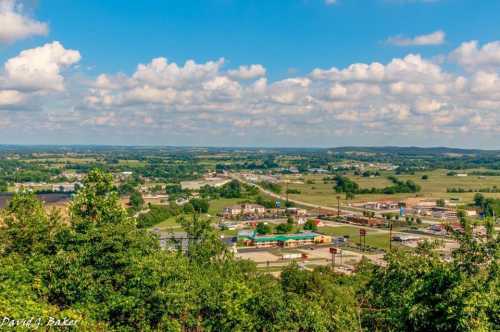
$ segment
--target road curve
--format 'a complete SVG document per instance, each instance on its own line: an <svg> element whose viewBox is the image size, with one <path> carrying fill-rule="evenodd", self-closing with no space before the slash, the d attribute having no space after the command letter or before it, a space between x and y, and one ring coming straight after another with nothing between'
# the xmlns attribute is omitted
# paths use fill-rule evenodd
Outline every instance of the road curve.
<svg viewBox="0 0 500 332"><path fill-rule="evenodd" d="M248 181L244 179L240 176L236 174L230 173L229 176L233 179L237 180L248 185L256 187L261 191L266 194L272 197L277 199L286 200L286 196L278 194L268 190L257 184ZM287 200L296 204L316 209L324 210L333 212L337 213L338 209L332 207L314 204L293 199L289 199ZM363 213L349 210L340 209L341 213L348 214L352 214L361 215Z"/></svg>

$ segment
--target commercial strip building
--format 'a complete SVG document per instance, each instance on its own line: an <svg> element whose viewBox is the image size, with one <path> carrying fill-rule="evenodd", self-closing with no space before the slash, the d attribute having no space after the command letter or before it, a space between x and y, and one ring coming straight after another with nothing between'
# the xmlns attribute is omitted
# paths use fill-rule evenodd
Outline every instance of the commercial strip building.
<svg viewBox="0 0 500 332"><path fill-rule="evenodd" d="M257 204L245 204L235 205L223 208L223 216L227 218L228 218L241 215L263 215L266 211L265 207L262 206Z"/></svg>
<svg viewBox="0 0 500 332"><path fill-rule="evenodd" d="M402 203L403 202L388 200L382 200L384 201L365 202L363 203L353 204L353 206L371 210L395 210L399 209Z"/></svg>
<svg viewBox="0 0 500 332"><path fill-rule="evenodd" d="M257 235L255 231L240 231L238 234L238 241L243 243L248 246L254 246L259 248L280 247L289 248L317 244L325 244L333 242L331 236L321 234L313 232L307 232L292 234L290 234Z"/></svg>

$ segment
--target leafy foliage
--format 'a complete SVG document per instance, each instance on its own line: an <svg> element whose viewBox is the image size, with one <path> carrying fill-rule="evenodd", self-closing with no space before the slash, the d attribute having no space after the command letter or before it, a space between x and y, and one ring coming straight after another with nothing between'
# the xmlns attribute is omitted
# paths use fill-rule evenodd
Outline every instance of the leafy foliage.
<svg viewBox="0 0 500 332"><path fill-rule="evenodd" d="M424 243L415 251L392 251L387 256L387 266L374 266L363 260L354 276L338 275L326 266L306 272L295 265L288 266L278 278L258 272L255 265L248 261L235 259L220 240L220 235L206 218L201 218L196 214L191 218L180 218L189 244L183 251L173 252L160 249L156 236L137 227L135 218L130 218L121 206L110 175L100 171L91 171L71 204L68 220L53 210L48 212L33 194L23 192L16 195L1 216L0 243L0 315L18 319L34 316L68 317L79 321L77 330L90 331L404 331L493 331L499 329L499 244L491 222L487 222L488 235L483 239L475 238L467 221L462 219L464 231L455 233L460 245L449 262L441 259L429 243ZM152 215L165 215L176 212L158 207L150 207ZM148 216L141 224L147 224Z"/></svg>

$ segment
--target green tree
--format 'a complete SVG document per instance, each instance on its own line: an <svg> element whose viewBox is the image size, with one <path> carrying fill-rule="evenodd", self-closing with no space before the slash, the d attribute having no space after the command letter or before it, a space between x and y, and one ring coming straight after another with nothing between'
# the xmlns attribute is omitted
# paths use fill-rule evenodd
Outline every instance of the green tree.
<svg viewBox="0 0 500 332"><path fill-rule="evenodd" d="M2 179L0 179L0 193L3 192L7 192L8 190L8 185L6 181Z"/></svg>
<svg viewBox="0 0 500 332"><path fill-rule="evenodd" d="M133 211L139 211L143 208L144 204L144 200L142 196L138 191L134 190L130 195L129 200L129 204L130 204Z"/></svg>
<svg viewBox="0 0 500 332"><path fill-rule="evenodd" d="M15 194L3 214L3 219L2 217L5 228L0 233L0 243L1 253L6 255L15 253L23 256L40 253L49 254L55 252L55 246L54 242L58 233L63 227L59 212L53 209L48 215L45 210L42 202L36 198L35 194L28 192L23 192Z"/></svg>
<svg viewBox="0 0 500 332"><path fill-rule="evenodd" d="M446 203L445 205L445 200L443 199L439 199L437 200L436 201L436 206L441 207L445 207Z"/></svg>
<svg viewBox="0 0 500 332"><path fill-rule="evenodd" d="M493 227L489 227L488 236L484 241L477 241L472 234L472 229L466 220L461 220L464 231L454 233L460 245L453 253L453 261L444 261L434 249L437 244L427 242L419 246L416 251L408 251L394 250L386 256L387 267L374 267L366 288L362 293L363 313L363 325L368 330L407 331L492 331L498 329L500 323L497 313L500 305L498 266L499 244L493 232Z"/></svg>
<svg viewBox="0 0 500 332"><path fill-rule="evenodd" d="M84 187L80 189L78 193L72 201L70 205L70 216L75 222L90 223L88 222L101 223L119 223L126 218L126 212L120 204L118 193L114 190L113 181L111 174L103 172L99 170L92 170L88 175L83 182Z"/></svg>
<svg viewBox="0 0 500 332"><path fill-rule="evenodd" d="M194 211L195 211L198 213L208 213L209 207L209 201L205 199L195 198L190 200L190 203L193 207Z"/></svg>
<svg viewBox="0 0 500 332"><path fill-rule="evenodd" d="M284 234L289 233L293 230L293 224L285 223L280 223L275 227L276 233L280 234Z"/></svg>
<svg viewBox="0 0 500 332"><path fill-rule="evenodd" d="M303 227L305 229L303 230L317 231L318 228L316 223L315 220L310 219L308 220L307 220Z"/></svg>
<svg viewBox="0 0 500 332"><path fill-rule="evenodd" d="M256 227L256 233L262 235L271 234L272 232L272 230L269 224L263 222L259 222Z"/></svg>

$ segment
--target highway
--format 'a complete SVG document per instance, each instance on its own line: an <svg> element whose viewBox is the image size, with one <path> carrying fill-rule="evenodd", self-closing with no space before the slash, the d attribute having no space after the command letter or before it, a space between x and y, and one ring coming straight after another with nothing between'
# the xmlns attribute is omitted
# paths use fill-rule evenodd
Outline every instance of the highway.
<svg viewBox="0 0 500 332"><path fill-rule="evenodd" d="M257 184L246 180L238 174L232 173L227 174L233 179L237 180L241 182L258 188L262 192L271 197L282 200L286 200L286 195L277 194L273 192L268 190ZM289 198L288 201L292 202L299 205L311 208L316 209L324 210L336 213L338 212L338 209L334 207L314 204L294 199ZM361 208L356 211L353 209L346 209L341 206L340 210L341 214L352 214L361 216L362 214ZM423 223L428 224L442 224L441 221L429 219L425 219L421 217ZM376 217L382 217L380 212L376 212Z"/></svg>
<svg viewBox="0 0 500 332"><path fill-rule="evenodd" d="M237 180L248 185L256 187L261 191L267 195L272 197L276 199L286 200L286 195L277 194L273 192L268 190L257 184L248 181L236 174L230 172L229 176L233 179ZM299 205L315 209L324 210L336 213L338 212L338 209L332 207L314 204L294 199L288 199L288 201ZM342 206L340 210L341 214L351 214L362 215L362 212L353 211L349 210L342 209Z"/></svg>

